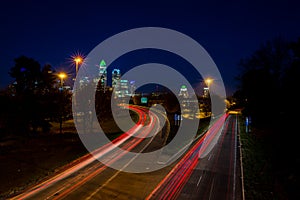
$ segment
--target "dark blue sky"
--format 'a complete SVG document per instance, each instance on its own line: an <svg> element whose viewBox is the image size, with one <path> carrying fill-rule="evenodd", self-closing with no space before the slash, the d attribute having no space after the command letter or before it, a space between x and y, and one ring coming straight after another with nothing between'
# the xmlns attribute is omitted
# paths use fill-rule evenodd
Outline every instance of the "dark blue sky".
<svg viewBox="0 0 300 200"><path fill-rule="evenodd" d="M114 1L31 1L1 0L0 18L0 87L4 87L13 80L9 78L8 71L13 65L14 58L23 55L33 58L43 65L48 63L57 69L71 70L70 56L78 51L87 54L103 40L115 34L128 29L147 26L155 26L169 28L179 31L195 39L206 49L217 65L223 78L228 93L231 94L236 88L235 77L238 73L237 64L241 58L247 57L265 41L280 36L288 40L296 40L300 35L300 14L299 10L300 4L297 0L293 1L229 1L182 1L178 2L170 1L122 1L118 2Z"/></svg>

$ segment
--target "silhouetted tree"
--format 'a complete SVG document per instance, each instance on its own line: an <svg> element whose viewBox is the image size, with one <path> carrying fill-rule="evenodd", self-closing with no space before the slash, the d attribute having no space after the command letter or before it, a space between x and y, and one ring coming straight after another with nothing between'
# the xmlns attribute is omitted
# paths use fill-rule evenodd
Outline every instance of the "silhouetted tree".
<svg viewBox="0 0 300 200"><path fill-rule="evenodd" d="M297 42L292 42L290 46L292 53L292 59L290 67L289 67L285 70L284 77L282 83L282 92L281 94L282 98L282 102L284 105L284 113L289 116L293 114L293 116L297 114L299 110L299 96L298 98L299 85L298 81L300 76L300 37Z"/></svg>
<svg viewBox="0 0 300 200"><path fill-rule="evenodd" d="M15 66L12 67L9 73L11 77L15 79L14 85L16 90L16 94L19 95L24 95L29 93L33 93L36 89L41 78L40 64L36 61L34 59L23 56L20 57L15 59Z"/></svg>
<svg viewBox="0 0 300 200"><path fill-rule="evenodd" d="M300 38L295 42L289 42L278 38L264 44L249 58L241 61L242 72L240 77L240 90L233 95L244 108L244 114L252 116L252 121L256 131L254 133L261 137L256 137L254 141L263 140L265 150L270 158L270 164L273 176L274 182L278 185L283 188L288 197L285 199L297 199L296 196L300 196L298 190L300 183L297 175L299 170L300 164L298 157L298 140L295 140L298 128L298 119L297 115L299 110L299 101L298 94L299 88L298 80L300 76ZM279 196L278 192L275 188L274 193L274 197ZM264 126L267 122L271 122L268 126Z"/></svg>
<svg viewBox="0 0 300 200"><path fill-rule="evenodd" d="M50 65L45 65L41 70L40 64L32 58L22 56L15 59L15 64L11 69L9 73L15 80L8 91L10 111L7 116L9 117L8 121L13 123L8 123L9 127L17 133L27 133L32 132L36 133L39 127L45 132L49 131L50 126L49 121L57 121L58 117L62 113L64 117L69 116L71 112L71 99L70 94L66 91L60 92L57 82L57 78L54 71ZM63 106L64 113L60 112Z"/></svg>
<svg viewBox="0 0 300 200"><path fill-rule="evenodd" d="M251 115L254 123L260 124L267 123L268 119L271 119L279 113L281 98L280 96L282 91L281 89L284 72L290 65L292 60L289 43L280 38L276 38L276 39L269 41L262 45L258 50L254 52L250 58L241 60L240 65L242 72L239 77L240 83L240 90L239 94L242 95L245 108L244 110L244 114Z"/></svg>

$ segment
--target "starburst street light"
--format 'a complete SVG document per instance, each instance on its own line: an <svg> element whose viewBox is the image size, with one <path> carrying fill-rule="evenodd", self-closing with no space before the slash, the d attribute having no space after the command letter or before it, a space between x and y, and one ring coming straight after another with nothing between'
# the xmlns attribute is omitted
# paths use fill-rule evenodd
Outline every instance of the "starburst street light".
<svg viewBox="0 0 300 200"><path fill-rule="evenodd" d="M209 89L211 84L213 81L214 80L210 78L206 78L205 81L205 82L207 85L208 89Z"/></svg>
<svg viewBox="0 0 300 200"><path fill-rule="evenodd" d="M63 72L60 72L58 75L59 79L60 77L60 82L62 88L64 81L63 83L64 80L67 76L67 74Z"/></svg>
<svg viewBox="0 0 300 200"><path fill-rule="evenodd" d="M58 73L57 75L60 79L60 84L61 88L60 86L61 93L61 97L60 112L60 134L62 134L62 125L63 111L62 96L63 98L62 94L63 90L64 79L67 78L67 74L63 72Z"/></svg>
<svg viewBox="0 0 300 200"><path fill-rule="evenodd" d="M79 64L83 62L83 58L80 56L76 56L75 58L74 56L74 61L76 65L76 76L77 76Z"/></svg>

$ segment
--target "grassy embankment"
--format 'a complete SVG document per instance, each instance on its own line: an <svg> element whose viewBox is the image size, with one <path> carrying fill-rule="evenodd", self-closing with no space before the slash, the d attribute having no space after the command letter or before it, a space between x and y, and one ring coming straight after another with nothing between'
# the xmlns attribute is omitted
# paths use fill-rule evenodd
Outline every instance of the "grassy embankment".
<svg viewBox="0 0 300 200"><path fill-rule="evenodd" d="M240 135L242 147L242 155L243 163L244 179L245 199L249 200L266 199L285 199L285 195L283 191L280 190L280 186L276 186L275 176L274 171L271 159L272 148L270 140L270 133L268 133L268 130L263 130L252 128L251 132L246 132L245 122L245 118L243 116L239 116Z"/></svg>

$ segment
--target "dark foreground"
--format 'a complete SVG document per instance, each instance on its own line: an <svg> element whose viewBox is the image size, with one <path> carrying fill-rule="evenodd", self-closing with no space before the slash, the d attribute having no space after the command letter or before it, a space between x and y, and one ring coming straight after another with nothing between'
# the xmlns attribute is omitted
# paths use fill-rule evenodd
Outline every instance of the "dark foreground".
<svg viewBox="0 0 300 200"><path fill-rule="evenodd" d="M39 181L47 178L62 170L61 167L70 163L77 158L86 153L86 150L79 139L77 134L70 133L61 135L57 134L38 136L31 136L30 138L18 137L8 137L0 142L0 190L1 198L18 192L29 186L34 184Z"/></svg>

